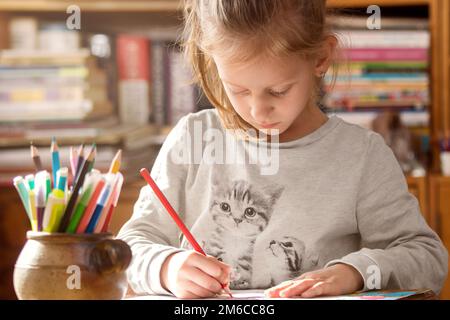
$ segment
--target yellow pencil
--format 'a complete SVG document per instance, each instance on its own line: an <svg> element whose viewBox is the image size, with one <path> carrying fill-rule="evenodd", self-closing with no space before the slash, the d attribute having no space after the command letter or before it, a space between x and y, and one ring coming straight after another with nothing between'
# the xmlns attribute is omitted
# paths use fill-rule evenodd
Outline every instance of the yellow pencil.
<svg viewBox="0 0 450 320"><path fill-rule="evenodd" d="M109 169L109 173L113 173L113 174L117 173L120 169L121 163L122 154L122 150L120 149L119 149L112 161L111 165Z"/></svg>
<svg viewBox="0 0 450 320"><path fill-rule="evenodd" d="M35 203L35 194L34 190L30 190L29 193L29 205L31 216L31 226L33 231L37 231L37 215Z"/></svg>

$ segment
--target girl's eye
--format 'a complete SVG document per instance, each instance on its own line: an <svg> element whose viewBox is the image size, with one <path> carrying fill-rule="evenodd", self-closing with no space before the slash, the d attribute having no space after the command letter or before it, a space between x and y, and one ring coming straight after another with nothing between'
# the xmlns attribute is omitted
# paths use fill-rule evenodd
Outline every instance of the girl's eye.
<svg viewBox="0 0 450 320"><path fill-rule="evenodd" d="M255 217L256 213L256 210L254 208L250 207L249 207L245 209L245 213L244 211L246 217L251 218Z"/></svg>
<svg viewBox="0 0 450 320"><path fill-rule="evenodd" d="M281 91L276 91L270 90L270 94L276 97L281 97L285 95L286 95L289 90L288 88L287 90Z"/></svg>
<svg viewBox="0 0 450 320"><path fill-rule="evenodd" d="M223 211L228 212L230 211L230 207L228 203L224 202L223 201L220 205L220 206Z"/></svg>
<svg viewBox="0 0 450 320"><path fill-rule="evenodd" d="M242 91L236 92L232 91L232 94L237 95L244 96L242 95L246 95L250 92L247 90Z"/></svg>

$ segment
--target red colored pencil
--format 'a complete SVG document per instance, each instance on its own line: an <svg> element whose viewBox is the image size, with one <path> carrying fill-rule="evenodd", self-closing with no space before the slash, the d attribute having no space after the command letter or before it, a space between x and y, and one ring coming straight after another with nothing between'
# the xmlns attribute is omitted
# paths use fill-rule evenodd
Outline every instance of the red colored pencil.
<svg viewBox="0 0 450 320"><path fill-rule="evenodd" d="M187 239L194 249L196 251L206 256L206 254L188 229L178 215L162 192L154 181L151 177L149 172L146 168L142 168L140 171L141 176L143 177L153 190L161 202ZM223 283L222 288L232 297L233 297L231 293Z"/></svg>

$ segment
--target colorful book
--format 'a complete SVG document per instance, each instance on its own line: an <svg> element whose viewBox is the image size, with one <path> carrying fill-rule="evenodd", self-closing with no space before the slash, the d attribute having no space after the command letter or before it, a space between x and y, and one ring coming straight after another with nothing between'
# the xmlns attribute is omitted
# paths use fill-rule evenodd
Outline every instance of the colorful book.
<svg viewBox="0 0 450 320"><path fill-rule="evenodd" d="M351 61L408 61L412 60L417 61L427 61L429 57L428 53L428 49L424 48L359 48L352 49L344 49L343 52L345 58Z"/></svg>
<svg viewBox="0 0 450 320"><path fill-rule="evenodd" d="M145 37L124 34L118 36L116 45L117 53L117 61L119 81L119 88L118 92L119 100L119 114L120 118L123 123L143 124L150 122L149 121L151 111L149 85L150 75L150 62L149 39Z"/></svg>

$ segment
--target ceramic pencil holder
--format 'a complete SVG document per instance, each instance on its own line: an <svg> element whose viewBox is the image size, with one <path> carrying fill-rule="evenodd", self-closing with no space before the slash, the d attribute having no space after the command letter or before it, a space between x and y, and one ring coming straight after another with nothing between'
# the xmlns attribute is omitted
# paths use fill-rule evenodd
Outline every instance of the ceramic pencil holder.
<svg viewBox="0 0 450 320"><path fill-rule="evenodd" d="M126 270L131 260L131 250L125 242L113 238L112 233L77 234L36 232L31 231L27 233L27 241L19 256L14 269L14 288L19 299L42 299L51 300L56 299L60 300L73 299L106 299L110 300L121 299L126 295L127 286Z"/></svg>

